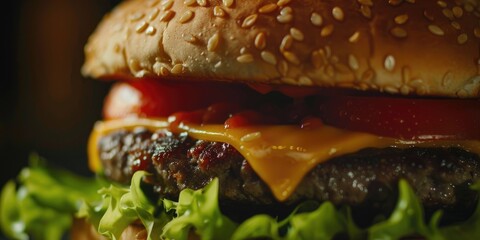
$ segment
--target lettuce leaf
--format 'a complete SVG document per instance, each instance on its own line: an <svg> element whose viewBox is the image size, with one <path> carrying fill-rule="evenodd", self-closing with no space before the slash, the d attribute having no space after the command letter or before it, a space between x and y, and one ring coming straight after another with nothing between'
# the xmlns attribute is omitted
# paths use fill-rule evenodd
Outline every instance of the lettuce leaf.
<svg viewBox="0 0 480 240"><path fill-rule="evenodd" d="M430 226L426 224L423 210L421 204L415 195L414 191L409 186L405 180L400 180L399 185L399 192L400 196L398 200L396 208L388 219L373 226L368 229L370 239L382 239L386 240L393 239L398 239L404 236L417 234L425 237L429 239L437 239L438 229L437 224L430 224ZM436 222L439 216L433 218Z"/></svg>
<svg viewBox="0 0 480 240"><path fill-rule="evenodd" d="M88 218L101 234L112 239L118 239L125 228L132 223L142 223L148 231L148 240L167 239L188 239L189 235L194 233L204 239L249 239L256 238L279 239L331 239L338 235L352 239L399 239L406 236L422 236L428 239L480 239L480 200L476 210L470 219L462 223L445 227L438 226L442 216L441 210L434 214L430 219L426 219L420 202L407 182L402 179L399 183L399 195L396 207L388 218L365 229L358 228L353 221L348 207L337 207L330 203L305 202L299 205L288 217L281 219L261 214L253 216L242 223L235 223L221 213L218 201L219 180L215 179L203 189L195 191L188 189L182 191L177 202L161 198L155 203L145 195L146 185L141 180L149 174L145 172L136 172L133 177L130 186L106 185L98 180L87 180L63 171L49 168L34 156L31 167L22 171L17 182L11 181L4 186L0 200L0 224L3 232L13 239L60 239L66 230L71 226L72 216ZM480 182L471 187L480 193Z"/></svg>
<svg viewBox="0 0 480 240"><path fill-rule="evenodd" d="M13 239L29 239L29 237L40 240L49 239L60 239L67 229L69 229L72 223L72 216L84 201L93 201L99 197L97 191L100 187L99 182L93 179L88 179L73 175L68 172L50 167L45 164L45 161L36 155L30 156L30 167L23 169L19 175L17 182L13 181L9 181L3 188L0 199L0 224L3 232L9 237Z"/></svg>
<svg viewBox="0 0 480 240"><path fill-rule="evenodd" d="M102 202L95 204L90 204L85 202L76 217L87 217L93 225L97 228L99 233L111 239L118 239L125 228L136 220L140 220L146 228L148 232L148 239L160 239L160 231L170 219L164 213L156 217L155 210L161 206L156 207L145 195L141 188L142 184L142 177L149 175L146 172L140 171L135 173L132 179L130 188L112 185L107 188L101 188L98 192L103 198Z"/></svg>
<svg viewBox="0 0 480 240"><path fill-rule="evenodd" d="M184 190L180 193L178 202L173 202L168 200L164 200L166 206L168 206L167 211L171 210L175 210L175 217L168 223L164 227L162 238L169 239L174 239L187 240L191 230L193 231L203 239L230 239L233 232L236 227L236 224L222 214L218 204L218 190L219 186L218 179L215 179L203 189L195 191L188 189Z"/></svg>

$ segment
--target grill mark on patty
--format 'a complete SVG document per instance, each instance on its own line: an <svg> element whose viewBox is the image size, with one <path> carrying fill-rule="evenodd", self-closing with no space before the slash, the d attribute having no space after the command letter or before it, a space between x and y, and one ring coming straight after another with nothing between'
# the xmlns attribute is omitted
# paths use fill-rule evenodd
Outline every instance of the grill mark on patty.
<svg viewBox="0 0 480 240"><path fill-rule="evenodd" d="M283 206L306 200L330 201L337 205L346 204L352 206L357 215L376 213L388 214L392 210L397 198L397 185L400 178L407 179L426 209L427 213L442 208L455 219L466 219L464 212L470 214L475 207L478 198L477 193L468 187L480 178L480 157L459 148L408 148L404 149L392 148L378 149L368 148L355 153L338 157L317 166L305 177ZM249 205L259 205L278 204L266 185L251 168L243 156L232 146L226 143L197 140L189 137L186 133L174 134L166 130L154 132L139 128L133 131L118 131L105 136L99 142L100 158L107 178L122 183L128 183L135 170L146 170L154 175L147 181L154 186L154 191L161 196L175 199L184 188L198 189L204 187L215 177L219 178L220 186L220 201Z"/></svg>

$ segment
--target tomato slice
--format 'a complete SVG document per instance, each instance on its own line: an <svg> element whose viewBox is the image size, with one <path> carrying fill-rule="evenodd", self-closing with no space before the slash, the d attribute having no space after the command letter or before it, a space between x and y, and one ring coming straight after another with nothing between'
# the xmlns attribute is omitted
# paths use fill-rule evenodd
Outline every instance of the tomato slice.
<svg viewBox="0 0 480 240"><path fill-rule="evenodd" d="M130 116L141 117L175 117L174 122L223 123L229 128L255 124L296 124L307 127L312 124L308 121L301 122L306 117L320 117L319 122L340 128L407 140L464 139L480 139L480 99L416 98L362 95L353 95L316 89L312 92L302 88L293 88L288 91L291 100L277 98L273 95L267 96L271 89L264 89L259 93L259 85L254 90L245 85L215 82L175 82L156 79L137 79L115 84L105 101L104 119L118 119ZM311 98L318 99L312 106Z"/></svg>
<svg viewBox="0 0 480 240"><path fill-rule="evenodd" d="M408 140L462 139L480 139L480 100L476 99L429 99L401 98L377 96L337 96L333 97L328 97L321 100L319 106L321 119L327 124L346 129L372 133L383 136L392 137Z"/></svg>
<svg viewBox="0 0 480 240"><path fill-rule="evenodd" d="M227 103L247 106L256 102L262 95L244 85L216 82L217 83L203 82L176 82L157 79L145 79L136 79L129 81L116 83L112 88L105 100L103 114L105 119L117 119L131 116L138 117L167 117L176 112L186 112L206 108L211 105L217 103Z"/></svg>

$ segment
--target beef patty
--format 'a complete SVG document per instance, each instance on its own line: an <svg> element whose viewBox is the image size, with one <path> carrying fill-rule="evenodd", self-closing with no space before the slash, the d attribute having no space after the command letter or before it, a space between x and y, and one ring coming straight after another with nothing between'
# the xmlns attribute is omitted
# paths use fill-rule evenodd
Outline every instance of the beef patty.
<svg viewBox="0 0 480 240"><path fill-rule="evenodd" d="M102 138L98 147L105 174L109 179L122 183L128 183L136 170L145 170L153 174L149 181L157 195L175 199L181 190L186 188L197 189L204 187L215 177L220 181L220 200L225 203L234 202L236 206L265 206L275 204L285 207L304 200L330 201L338 205L347 204L361 215L382 213L387 214L393 209L397 199L397 187L399 178L406 179L415 191L428 213L443 208L452 219L465 219L474 210L478 197L477 193L468 187L480 178L480 156L458 148L418 148L414 147L405 149L391 148L380 149L368 148L355 153L337 157L312 169L285 203L277 203L268 187L256 174L242 155L233 147L226 143L197 140L189 137L187 133L177 134L164 130L153 132L140 128L133 131L117 131Z"/></svg>

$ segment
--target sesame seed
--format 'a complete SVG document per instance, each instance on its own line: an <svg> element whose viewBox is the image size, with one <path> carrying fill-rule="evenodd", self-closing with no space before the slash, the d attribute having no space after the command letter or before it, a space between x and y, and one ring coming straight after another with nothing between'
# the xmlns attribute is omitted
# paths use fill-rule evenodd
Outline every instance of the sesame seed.
<svg viewBox="0 0 480 240"><path fill-rule="evenodd" d="M156 33L156 29L152 26L149 26L146 30L145 32L146 34L151 36L155 34Z"/></svg>
<svg viewBox="0 0 480 240"><path fill-rule="evenodd" d="M311 60L312 64L316 69L320 68L323 64L322 58L323 59L319 51L313 51L311 55Z"/></svg>
<svg viewBox="0 0 480 240"><path fill-rule="evenodd" d="M453 79L453 72L449 71L448 71L443 75L442 82L442 87L447 88L448 88L448 86L452 83Z"/></svg>
<svg viewBox="0 0 480 240"><path fill-rule="evenodd" d="M392 55L388 55L385 59L384 64L384 68L389 71L393 71L395 66L395 59Z"/></svg>
<svg viewBox="0 0 480 240"><path fill-rule="evenodd" d="M313 12L310 19L312 24L316 26L321 26L323 23L323 19L321 15L315 12Z"/></svg>
<svg viewBox="0 0 480 240"><path fill-rule="evenodd" d="M141 33L145 31L147 29L148 25L148 23L144 21L143 21L138 24L137 25L135 29L135 30L137 33Z"/></svg>
<svg viewBox="0 0 480 240"><path fill-rule="evenodd" d="M236 60L241 63L249 63L254 61L253 55L248 53L244 53L246 54L243 54L237 57Z"/></svg>
<svg viewBox="0 0 480 240"><path fill-rule="evenodd" d="M282 76L286 76L288 73L289 67L288 69L288 64L285 60L281 60L278 65L277 68L279 72Z"/></svg>
<svg viewBox="0 0 480 240"><path fill-rule="evenodd" d="M464 33L462 34L460 34L457 38L457 42L461 45L467 42L468 38L468 35Z"/></svg>
<svg viewBox="0 0 480 240"><path fill-rule="evenodd" d="M357 58L352 54L351 53L348 57L348 63L351 69L354 70L358 70L359 68L359 64Z"/></svg>
<svg viewBox="0 0 480 240"><path fill-rule="evenodd" d="M461 25L457 22L456 21L452 21L451 24L451 26L457 30L460 30L461 29Z"/></svg>
<svg viewBox="0 0 480 240"><path fill-rule="evenodd" d="M408 21L408 17L409 18L407 14L401 14L403 15L399 15L394 18L395 23L396 23L400 25L404 24Z"/></svg>
<svg viewBox="0 0 480 240"><path fill-rule="evenodd" d="M372 0L358 0L358 3L363 4L361 5L373 6L373 4Z"/></svg>
<svg viewBox="0 0 480 240"><path fill-rule="evenodd" d="M142 13L137 12L137 13L130 15L130 17L129 18L131 22L134 22L139 20L143 18L144 16L144 14Z"/></svg>
<svg viewBox="0 0 480 240"><path fill-rule="evenodd" d="M262 51L261 54L261 58L266 62L270 64L275 65L277 64L277 60L275 55L272 53L268 51Z"/></svg>
<svg viewBox="0 0 480 240"><path fill-rule="evenodd" d="M196 3L196 0L184 0L184 4L187 6L190 6Z"/></svg>
<svg viewBox="0 0 480 240"><path fill-rule="evenodd" d="M260 50L265 48L266 46L266 36L264 32L261 32L257 34L254 41L254 44L257 49L261 49Z"/></svg>
<svg viewBox="0 0 480 240"><path fill-rule="evenodd" d="M443 15L449 19L449 20L453 20L454 19L454 15L452 11L453 10L447 9L449 8L444 8L442 11Z"/></svg>
<svg viewBox="0 0 480 240"><path fill-rule="evenodd" d="M474 30L474 34L476 38L480 38L480 27L476 27Z"/></svg>
<svg viewBox="0 0 480 240"><path fill-rule="evenodd" d="M283 51L282 53L286 60L291 63L297 65L301 64L300 63L300 60L298 58L293 52L287 51Z"/></svg>
<svg viewBox="0 0 480 240"><path fill-rule="evenodd" d="M286 35L282 40L280 46L280 51L284 51L290 49L293 43L293 37L289 35Z"/></svg>
<svg viewBox="0 0 480 240"><path fill-rule="evenodd" d="M175 14L176 13L170 10L167 10L167 11L163 13L160 17L160 21L164 21L166 22L170 21L174 16Z"/></svg>
<svg viewBox="0 0 480 240"><path fill-rule="evenodd" d="M292 14L293 10L291 7L285 7L281 9L280 13L281 15L285 15Z"/></svg>
<svg viewBox="0 0 480 240"><path fill-rule="evenodd" d="M329 64L325 67L325 71L324 69L326 75L330 77L334 77L335 73L335 71L334 67L330 64Z"/></svg>
<svg viewBox="0 0 480 240"><path fill-rule="evenodd" d="M160 68L160 74L163 76L167 76L170 72L171 71L167 68L163 66Z"/></svg>
<svg viewBox="0 0 480 240"><path fill-rule="evenodd" d="M239 52L241 53L239 54L243 54L247 53L247 51L246 47L242 47Z"/></svg>
<svg viewBox="0 0 480 240"><path fill-rule="evenodd" d="M432 24L428 26L429 31L435 35L439 36L443 36L445 34L443 30L437 25L434 25Z"/></svg>
<svg viewBox="0 0 480 240"><path fill-rule="evenodd" d="M331 53L332 53L331 49L329 45L327 45L324 47L325 51L325 55L328 59L329 58L331 57Z"/></svg>
<svg viewBox="0 0 480 240"><path fill-rule="evenodd" d="M258 12L261 13L270 13L276 10L277 9L277 5L273 3L271 3L265 5L260 8L259 8Z"/></svg>
<svg viewBox="0 0 480 240"><path fill-rule="evenodd" d="M277 21L281 23L288 23L292 21L293 17L293 15L289 14L285 15L278 15L277 17Z"/></svg>
<svg viewBox="0 0 480 240"><path fill-rule="evenodd" d="M154 21L158 15L160 11L158 8L154 8L148 17L148 21Z"/></svg>
<svg viewBox="0 0 480 240"><path fill-rule="evenodd" d="M210 38L207 43L207 50L211 52L215 51L217 48L218 47L220 38L218 33L216 33L211 37Z"/></svg>
<svg viewBox="0 0 480 240"><path fill-rule="evenodd" d="M240 141L244 142L248 142L256 140L260 138L261 138L261 132L253 132L248 134L247 134L241 137L240 140Z"/></svg>
<svg viewBox="0 0 480 240"><path fill-rule="evenodd" d="M256 21L258 17L258 15L257 14L253 14L245 18L241 26L243 27L241 28L247 28L253 26Z"/></svg>
<svg viewBox="0 0 480 240"><path fill-rule="evenodd" d="M460 7L456 6L452 8L453 15L457 18L461 18L463 15L463 9Z"/></svg>
<svg viewBox="0 0 480 240"><path fill-rule="evenodd" d="M344 13L342 9L339 7L337 6L332 9L332 14L335 19L339 21L343 21L344 19Z"/></svg>
<svg viewBox="0 0 480 240"><path fill-rule="evenodd" d="M224 17L226 14L224 10L219 6L215 6L213 10L214 14L214 16L219 17Z"/></svg>
<svg viewBox="0 0 480 240"><path fill-rule="evenodd" d="M179 74L183 73L184 69L183 65L181 64L175 64L171 70L171 73L176 75Z"/></svg>
<svg viewBox="0 0 480 240"><path fill-rule="evenodd" d="M286 5L290 3L292 1L290 0L279 0L277 3L277 5L281 7Z"/></svg>
<svg viewBox="0 0 480 240"><path fill-rule="evenodd" d="M294 39L298 41L303 41L304 39L304 34L298 29L293 27L291 28L290 29L290 34L293 38Z"/></svg>
<svg viewBox="0 0 480 240"><path fill-rule="evenodd" d="M178 22L181 23L185 23L189 21L193 18L194 14L193 11L187 10L187 11L183 13L183 15L179 18Z"/></svg>
<svg viewBox="0 0 480 240"><path fill-rule="evenodd" d="M193 43L197 42L197 40L195 36L191 35L187 36L184 36L184 39L186 42Z"/></svg>
<svg viewBox="0 0 480 240"><path fill-rule="evenodd" d="M159 1L160 0L151 0L148 5L149 7L153 7L157 5Z"/></svg>
<svg viewBox="0 0 480 240"><path fill-rule="evenodd" d="M310 78L307 76L300 76L298 79L298 83L301 85L311 85L313 83L311 79L312 78Z"/></svg>
<svg viewBox="0 0 480 240"><path fill-rule="evenodd" d="M152 67L153 71L158 75L162 75L161 72L162 66L163 68L162 63L158 62L155 62L153 66Z"/></svg>
<svg viewBox="0 0 480 240"><path fill-rule="evenodd" d="M329 25L328 25L322 28L321 33L320 31L320 35L323 37L326 37L332 34L333 30L334 30L334 26L331 24Z"/></svg>
<svg viewBox="0 0 480 240"><path fill-rule="evenodd" d="M170 9L173 5L174 1L172 0L163 0L161 4L162 6L162 10L164 10L165 11Z"/></svg>
<svg viewBox="0 0 480 240"><path fill-rule="evenodd" d="M203 7L207 6L208 3L207 0L196 0L198 5Z"/></svg>
<svg viewBox="0 0 480 240"><path fill-rule="evenodd" d="M428 20L433 21L434 21L434 16L426 10L424 10L424 15Z"/></svg>
<svg viewBox="0 0 480 240"><path fill-rule="evenodd" d="M395 94L399 92L399 89L398 89L393 86L387 86L383 89L388 93Z"/></svg>
<svg viewBox="0 0 480 240"><path fill-rule="evenodd" d="M447 3L443 1L437 1L437 5L438 5L443 8L446 8L447 7Z"/></svg>
<svg viewBox="0 0 480 240"><path fill-rule="evenodd" d="M356 32L352 34L349 38L349 42L354 43L358 41L360 36L360 32L358 31L356 31Z"/></svg>
<svg viewBox="0 0 480 240"><path fill-rule="evenodd" d="M166 76L170 73L170 70L166 67L160 62L155 62L155 64L153 66L153 70L157 75Z"/></svg>
<svg viewBox="0 0 480 240"><path fill-rule="evenodd" d="M408 34L407 33L405 29L399 27L395 27L391 29L390 32L392 35L398 38L403 38L407 37Z"/></svg>
<svg viewBox="0 0 480 240"><path fill-rule="evenodd" d="M360 10L363 16L369 19L373 16L372 15L371 8L367 5L361 5Z"/></svg>
<svg viewBox="0 0 480 240"><path fill-rule="evenodd" d="M235 0L224 0L222 1L224 6L229 7L231 7L233 5L234 1Z"/></svg>

